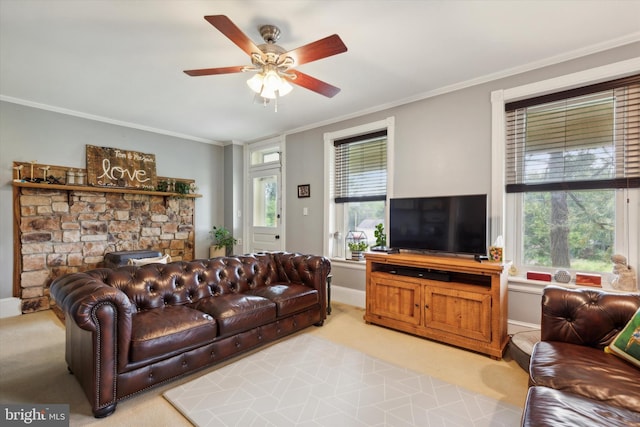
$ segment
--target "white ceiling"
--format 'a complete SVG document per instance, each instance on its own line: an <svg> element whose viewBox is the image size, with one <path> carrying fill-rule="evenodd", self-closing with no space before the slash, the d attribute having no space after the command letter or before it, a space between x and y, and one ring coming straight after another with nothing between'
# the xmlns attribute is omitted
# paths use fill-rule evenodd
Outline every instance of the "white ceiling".
<svg viewBox="0 0 640 427"><path fill-rule="evenodd" d="M557 0L551 1L339 0L214 0L0 0L0 99L211 142L250 141L348 117L418 99L452 88L479 82L640 40L640 0L615 1ZM248 56L204 19L204 15L225 14L257 44L262 42L257 27L267 23L279 26L282 32L279 42L287 51L337 32L348 48L348 52L300 66L299 70L343 89L332 99L296 86L293 92L280 100L278 112L253 102L253 94L245 84L248 74L189 77L182 70L251 64Z"/></svg>

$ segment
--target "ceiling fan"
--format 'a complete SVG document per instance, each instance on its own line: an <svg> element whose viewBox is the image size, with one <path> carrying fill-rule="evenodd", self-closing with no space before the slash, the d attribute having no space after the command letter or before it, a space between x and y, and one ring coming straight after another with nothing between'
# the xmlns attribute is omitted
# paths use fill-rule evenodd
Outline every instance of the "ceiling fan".
<svg viewBox="0 0 640 427"><path fill-rule="evenodd" d="M257 45L248 37L225 15L204 16L204 18L251 57L252 66L237 66L188 70L183 71L190 76L200 76L246 72L257 72L254 76L247 81L250 88L265 100L276 99L289 93L292 89L291 83L305 88L330 98L336 95L341 89L292 68L294 67L345 52L347 48L337 34L332 35L289 51L276 44L280 34L279 28L273 25L264 25L260 27L260 33L265 43Z"/></svg>

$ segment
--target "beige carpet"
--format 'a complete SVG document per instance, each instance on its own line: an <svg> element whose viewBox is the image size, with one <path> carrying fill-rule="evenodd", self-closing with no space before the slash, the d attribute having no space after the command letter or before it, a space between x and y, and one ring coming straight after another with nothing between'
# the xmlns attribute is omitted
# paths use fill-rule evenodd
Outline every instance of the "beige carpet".
<svg viewBox="0 0 640 427"><path fill-rule="evenodd" d="M277 343L208 374L165 392L164 396L198 427L264 426L269 427L319 427L323 426L384 427L442 426L473 427L495 426L510 427L518 425L521 417L521 409L438 379L381 360L356 350L308 333L303 333Z"/></svg>
<svg viewBox="0 0 640 427"><path fill-rule="evenodd" d="M161 396L166 391L220 368L212 367L119 403L116 412L106 419L98 420L92 417L89 403L74 377L67 372L64 356L64 327L51 311L47 311L4 319L0 319L0 403L69 403L72 426L94 425L99 426L188 426L192 424ZM493 398L522 408L526 395L528 375L512 360L495 361L485 356L383 328L365 324L362 319L363 309L334 303L332 312L322 328L311 327L304 331L344 345L383 360Z"/></svg>

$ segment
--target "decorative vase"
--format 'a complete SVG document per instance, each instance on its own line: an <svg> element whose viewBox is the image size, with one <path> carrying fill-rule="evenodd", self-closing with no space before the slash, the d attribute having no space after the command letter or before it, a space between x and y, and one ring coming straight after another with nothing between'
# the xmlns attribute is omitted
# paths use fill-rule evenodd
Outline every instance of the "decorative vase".
<svg viewBox="0 0 640 427"><path fill-rule="evenodd" d="M352 260L359 261L363 259L364 257L364 256L363 252L359 251L353 251L352 250L351 255Z"/></svg>

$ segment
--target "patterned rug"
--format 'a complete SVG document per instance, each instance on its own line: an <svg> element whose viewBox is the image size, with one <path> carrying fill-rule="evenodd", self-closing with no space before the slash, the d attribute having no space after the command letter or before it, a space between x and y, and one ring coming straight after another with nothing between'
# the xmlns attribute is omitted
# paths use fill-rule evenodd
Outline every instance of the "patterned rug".
<svg viewBox="0 0 640 427"><path fill-rule="evenodd" d="M164 393L164 397L196 426L272 426L276 427L299 426L400 426L519 426L522 410L517 407L464 389L423 374L393 365L352 349L309 334L302 334L280 342Z"/></svg>

